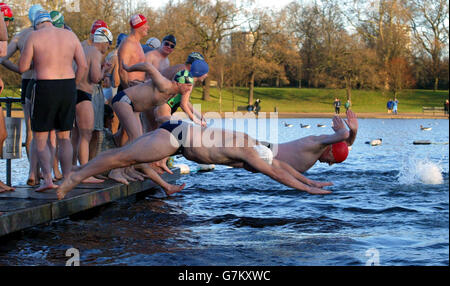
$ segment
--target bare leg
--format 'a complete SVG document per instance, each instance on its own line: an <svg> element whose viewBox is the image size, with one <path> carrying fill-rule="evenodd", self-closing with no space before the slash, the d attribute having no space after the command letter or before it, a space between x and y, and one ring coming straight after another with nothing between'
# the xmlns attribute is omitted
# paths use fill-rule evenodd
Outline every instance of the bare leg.
<svg viewBox="0 0 450 286"><path fill-rule="evenodd" d="M58 151L57 155L61 165L61 168L63 177L67 176L71 173L72 169L72 165L73 149L70 139L70 131L62 131L56 133L57 139L57 143L59 147L57 151Z"/></svg>
<svg viewBox="0 0 450 286"><path fill-rule="evenodd" d="M33 137L36 142L37 154L42 171L43 178L45 183L39 187L36 191L44 191L48 189L52 189L57 188L57 185L53 184L51 173L52 160L51 153L47 140L48 140L49 132L34 132Z"/></svg>
<svg viewBox="0 0 450 286"><path fill-rule="evenodd" d="M50 131L49 141L51 153L52 155L52 167L54 175L54 180L56 181L61 179L62 177L62 175L59 169L59 161L56 155L57 154L58 144L57 146L56 134L54 130Z"/></svg>
<svg viewBox="0 0 450 286"><path fill-rule="evenodd" d="M16 189L13 187L11 187L5 184L1 181L0 182L0 193L8 191L13 191Z"/></svg>
<svg viewBox="0 0 450 286"><path fill-rule="evenodd" d="M94 125L94 113L91 101L86 100L81 102L76 105L76 121L78 129L79 134L78 151L78 157L81 166L87 163L89 159L89 143L91 139Z"/></svg>
<svg viewBox="0 0 450 286"><path fill-rule="evenodd" d="M29 160L30 162L31 160L30 156L31 150L32 133L31 129L30 112L31 108L30 99L29 101L26 97L25 101L24 108L23 106L24 117L26 129L26 139L25 141L26 149L27 156Z"/></svg>
<svg viewBox="0 0 450 286"><path fill-rule="evenodd" d="M30 149L30 158L29 156L30 163L29 170L29 174L27 182L27 185L34 186L38 185L40 180L39 163L38 155L37 152L36 141L34 138L31 140Z"/></svg>

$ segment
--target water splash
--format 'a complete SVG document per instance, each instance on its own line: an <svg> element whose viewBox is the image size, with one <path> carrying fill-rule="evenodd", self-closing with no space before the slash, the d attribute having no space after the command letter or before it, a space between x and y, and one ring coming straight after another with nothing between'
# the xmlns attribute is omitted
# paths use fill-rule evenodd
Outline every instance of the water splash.
<svg viewBox="0 0 450 286"><path fill-rule="evenodd" d="M430 184L443 184L442 168L437 164L433 162L428 159L423 159L411 158L407 162L403 164L402 168L399 173L398 180L400 184L407 184L407 185L419 183Z"/></svg>

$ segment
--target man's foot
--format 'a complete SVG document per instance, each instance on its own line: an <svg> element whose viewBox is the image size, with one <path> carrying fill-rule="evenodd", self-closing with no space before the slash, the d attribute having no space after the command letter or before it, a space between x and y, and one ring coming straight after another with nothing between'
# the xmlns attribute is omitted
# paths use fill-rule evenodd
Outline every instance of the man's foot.
<svg viewBox="0 0 450 286"><path fill-rule="evenodd" d="M69 191L73 189L74 187L78 185L78 182L74 181L73 177L73 173L70 173L63 181L61 185L56 187L58 188L58 189L56 193L59 200L63 199Z"/></svg>
<svg viewBox="0 0 450 286"><path fill-rule="evenodd" d="M129 184L128 180L127 180L123 171L123 169L114 169L110 171L108 175L109 178L114 180L120 183L127 185Z"/></svg>
<svg viewBox="0 0 450 286"><path fill-rule="evenodd" d="M33 187L39 185L40 183L38 179L34 178L29 178L26 183L28 185Z"/></svg>
<svg viewBox="0 0 450 286"><path fill-rule="evenodd" d="M10 191L15 191L15 188L13 187L11 187L7 185L0 181L0 193Z"/></svg>
<svg viewBox="0 0 450 286"><path fill-rule="evenodd" d="M53 183L53 182L49 184L45 184L45 183L35 190L37 192L42 192L50 189L54 189L58 188L58 185L54 184Z"/></svg>
<svg viewBox="0 0 450 286"><path fill-rule="evenodd" d="M82 183L95 184L101 183L105 181L104 180L95 178L96 177L90 177L82 181Z"/></svg>
<svg viewBox="0 0 450 286"><path fill-rule="evenodd" d="M128 167L126 168L125 169L125 174L130 177L136 180L143 181L145 176L138 171L132 167Z"/></svg>
<svg viewBox="0 0 450 286"><path fill-rule="evenodd" d="M169 187L166 189L164 189L165 193L169 196L175 193L179 192L185 187L186 183L184 183L180 186L181 185L175 185L169 184Z"/></svg>

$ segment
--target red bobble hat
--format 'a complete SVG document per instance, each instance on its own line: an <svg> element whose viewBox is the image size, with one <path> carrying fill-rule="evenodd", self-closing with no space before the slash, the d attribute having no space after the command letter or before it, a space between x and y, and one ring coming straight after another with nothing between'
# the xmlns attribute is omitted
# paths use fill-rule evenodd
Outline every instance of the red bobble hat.
<svg viewBox="0 0 450 286"><path fill-rule="evenodd" d="M130 26L134 29L136 29L142 26L146 23L147 23L147 19L143 15L139 14L137 15L133 15L130 20Z"/></svg>
<svg viewBox="0 0 450 286"><path fill-rule="evenodd" d="M13 14L11 8L5 3L0 3L0 10L1 12L4 16L5 20L13 20Z"/></svg>
<svg viewBox="0 0 450 286"><path fill-rule="evenodd" d="M107 24L102 20L96 20L93 24L91 28L91 34L94 34L96 30L102 27L109 29Z"/></svg>

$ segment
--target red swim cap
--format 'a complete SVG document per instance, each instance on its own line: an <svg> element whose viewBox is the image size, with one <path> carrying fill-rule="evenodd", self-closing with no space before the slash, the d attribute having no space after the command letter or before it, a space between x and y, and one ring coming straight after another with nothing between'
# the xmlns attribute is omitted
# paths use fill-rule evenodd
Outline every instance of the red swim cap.
<svg viewBox="0 0 450 286"><path fill-rule="evenodd" d="M91 28L91 34L94 34L97 29L103 27L109 29L106 23L102 20L96 20L93 24Z"/></svg>
<svg viewBox="0 0 450 286"><path fill-rule="evenodd" d="M340 163L344 161L347 157L349 152L347 143L345 141L341 141L332 145L332 153L336 163Z"/></svg>
<svg viewBox="0 0 450 286"><path fill-rule="evenodd" d="M10 7L5 3L0 3L0 10L3 15L4 15L5 20L14 20L12 11Z"/></svg>
<svg viewBox="0 0 450 286"><path fill-rule="evenodd" d="M130 20L130 26L134 29L136 29L144 25L147 21L144 15L139 14L137 15L133 15Z"/></svg>

